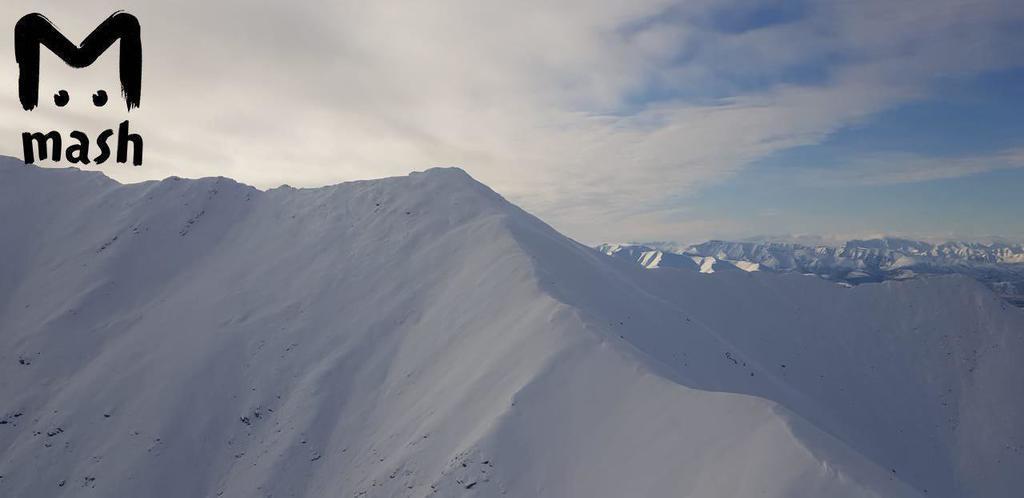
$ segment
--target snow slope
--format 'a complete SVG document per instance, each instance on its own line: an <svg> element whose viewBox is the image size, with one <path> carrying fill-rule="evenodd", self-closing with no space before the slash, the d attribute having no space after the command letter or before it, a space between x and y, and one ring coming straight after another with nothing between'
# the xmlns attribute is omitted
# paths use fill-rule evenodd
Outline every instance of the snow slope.
<svg viewBox="0 0 1024 498"><path fill-rule="evenodd" d="M1024 315L969 279L954 277L841 289L820 279L736 271L703 275L671 268L648 271L570 241L457 169L436 169L403 177L300 190L285 187L263 192L222 177L120 185L97 173L38 168L0 159L0 423L0 496L538 496L565 497L675 496L712 497L1015 496L1024 484L1024 394L1019 359L1024 351Z"/></svg>

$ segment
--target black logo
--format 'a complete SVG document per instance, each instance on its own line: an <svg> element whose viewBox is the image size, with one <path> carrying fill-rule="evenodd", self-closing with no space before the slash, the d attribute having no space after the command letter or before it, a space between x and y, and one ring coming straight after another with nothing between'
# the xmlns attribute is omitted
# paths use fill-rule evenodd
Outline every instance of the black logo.
<svg viewBox="0 0 1024 498"><path fill-rule="evenodd" d="M69 40L43 15L35 13L22 17L15 26L15 52L19 70L19 96L23 109L30 111L38 107L40 46L44 46L72 68L86 68L117 41L120 41L119 73L122 94L128 111L139 107L141 98L142 54L140 24L133 15L123 12L116 12L104 21L77 46ZM57 131L21 133L25 163L34 163L38 149L38 159L44 160L51 156L53 161L60 161L62 152L70 163L89 164L90 137L79 131L73 131L68 135L73 141L64 152L61 134ZM129 124L126 120L118 125L116 159L117 163L127 163L129 142L133 148L132 165L142 165L143 143L141 135L129 133ZM97 137L96 144L100 152L93 160L97 165L106 162L112 155L107 141L115 132L108 128ZM101 88L92 95L92 103L99 108L108 102L107 92ZM72 98L65 89L54 94L54 105L64 107Z"/></svg>

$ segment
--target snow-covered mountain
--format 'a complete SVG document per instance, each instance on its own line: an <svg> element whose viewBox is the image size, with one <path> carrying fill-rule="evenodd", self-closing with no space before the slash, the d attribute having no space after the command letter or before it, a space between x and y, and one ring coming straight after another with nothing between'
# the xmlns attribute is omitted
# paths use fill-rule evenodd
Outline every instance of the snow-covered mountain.
<svg viewBox="0 0 1024 498"><path fill-rule="evenodd" d="M963 274L979 280L1016 305L1024 306L1024 245L998 242L987 244L955 241L938 244L897 238L883 238L866 240L852 240L835 246L825 245L810 246L783 242L734 242L715 240L685 247L670 243L604 244L598 247L601 252L634 261L648 268L659 266L689 267L686 260L714 262L703 271L739 268L749 271L756 270L813 274L838 282L854 285L860 283L907 279L922 275Z"/></svg>
<svg viewBox="0 0 1024 498"><path fill-rule="evenodd" d="M120 185L98 173L32 167L0 159L0 495L17 497L210 496L816 497L1015 497L1024 486L1023 314L971 279L955 276L843 288L821 279L776 273L649 270L570 241L457 169L435 169L408 176L309 189L257 190L222 177Z"/></svg>

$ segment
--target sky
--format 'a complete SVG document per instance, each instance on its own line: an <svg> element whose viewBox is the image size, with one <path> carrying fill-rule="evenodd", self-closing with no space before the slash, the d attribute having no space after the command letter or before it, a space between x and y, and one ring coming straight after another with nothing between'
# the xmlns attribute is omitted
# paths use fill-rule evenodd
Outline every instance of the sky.
<svg viewBox="0 0 1024 498"><path fill-rule="evenodd" d="M0 87L0 153L21 158L22 131L83 130L93 137L126 119L145 140L144 165L87 165L123 182L181 177L227 176L263 189L285 184L301 187L404 174L437 166L458 166L561 231L585 243L646 240L700 241L705 239L814 234L834 239L891 235L930 239L1005 237L1024 240L1024 116L1024 4L1018 0L687 0L586 0L280 1L241 0L157 2L82 0L77 2L4 0L0 13L10 32L21 15L40 11L76 43L116 9L133 13L142 24L143 76L141 108L128 112L117 97L117 52L111 49L89 68L73 70L43 50L39 108L26 113L18 102L13 36L0 37L0 59L7 69ZM93 108L89 95L106 88L114 105ZM58 109L50 97L60 89L70 90L71 104Z"/></svg>

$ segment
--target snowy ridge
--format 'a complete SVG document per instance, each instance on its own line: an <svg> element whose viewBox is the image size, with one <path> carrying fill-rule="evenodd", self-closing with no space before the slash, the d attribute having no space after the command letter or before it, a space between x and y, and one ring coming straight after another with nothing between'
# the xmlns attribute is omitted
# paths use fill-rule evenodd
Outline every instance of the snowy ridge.
<svg viewBox="0 0 1024 498"><path fill-rule="evenodd" d="M7 496L554 496L753 496L1013 496L1024 484L1018 469L1024 464L1024 397L1020 396L1023 313L967 278L951 277L842 289L823 280L768 273L650 271L576 244L456 169L436 169L414 175L313 189L281 188L263 192L222 177L120 185L96 173L31 167L0 160L0 421L0 494Z"/></svg>

